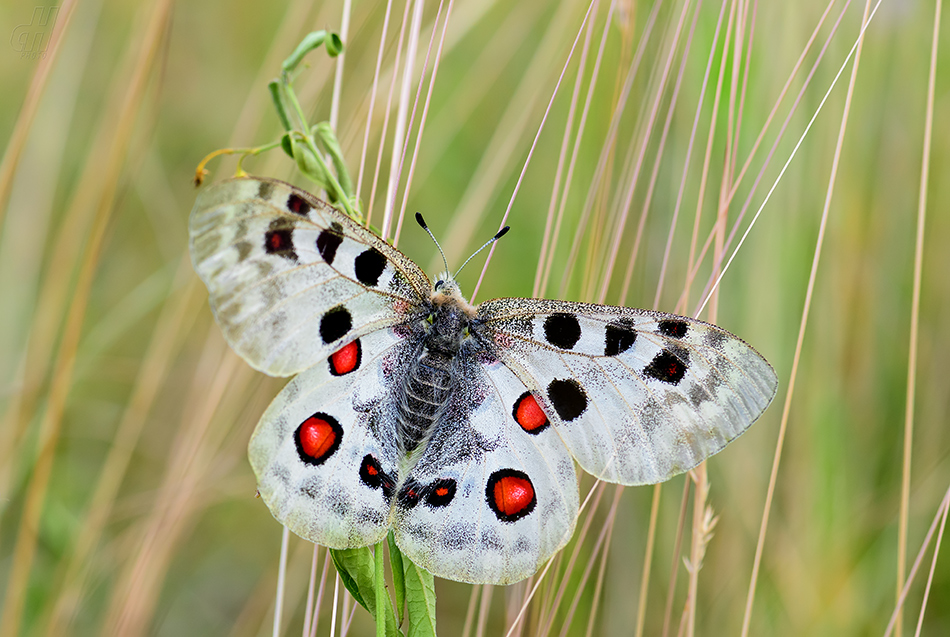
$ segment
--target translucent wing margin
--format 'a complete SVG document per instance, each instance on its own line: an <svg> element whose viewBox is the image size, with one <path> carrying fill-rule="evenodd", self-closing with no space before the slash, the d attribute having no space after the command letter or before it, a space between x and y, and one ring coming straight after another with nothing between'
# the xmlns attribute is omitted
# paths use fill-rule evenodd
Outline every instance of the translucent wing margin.
<svg viewBox="0 0 950 637"><path fill-rule="evenodd" d="M480 304L473 329L480 340L528 386L582 468L600 479L629 485L656 483L693 468L743 432L763 413L777 390L777 376L767 361L743 340L713 325L681 316L620 307L531 299L498 299Z"/></svg>
<svg viewBox="0 0 950 637"><path fill-rule="evenodd" d="M270 375L287 376L311 367L350 340L364 334L411 320L418 304L429 297L429 279L409 258L345 215L306 192L278 180L250 177L222 181L200 192L190 218L191 254L195 269L209 290L211 307L231 347L253 367Z"/></svg>

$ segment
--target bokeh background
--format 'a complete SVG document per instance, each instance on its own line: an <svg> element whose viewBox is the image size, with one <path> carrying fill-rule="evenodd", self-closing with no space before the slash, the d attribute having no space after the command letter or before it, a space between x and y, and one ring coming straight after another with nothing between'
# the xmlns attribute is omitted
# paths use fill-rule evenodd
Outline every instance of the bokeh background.
<svg viewBox="0 0 950 637"><path fill-rule="evenodd" d="M661 489L598 487L571 543L543 580L516 634L616 635L651 634L737 634L772 635L883 635L896 603L899 554L913 564L950 484L950 276L950 129L950 47L940 42L933 100L928 99L935 0L883 0L866 32L850 102L848 89L865 3L602 0L591 8L576 0L525 2L453 1L423 133L418 129L449 3L392 2L370 128L360 199L381 226L408 43L416 37L405 112L411 113L420 76L424 78L395 202L399 215L413 148L419 147L404 213L422 211L455 267L498 228L575 38L580 36L507 220L513 231L498 245L477 298L540 295L694 313L720 254L730 255L811 120L818 115L717 290L714 321L750 342L771 361L780 379L779 394L763 418L692 479L680 475ZM187 229L196 164L217 147L264 145L281 133L265 87L281 61L310 29L341 30L348 10L342 80L334 91L337 63L317 51L296 84L313 122L329 119L338 95L337 131L352 174L357 177L387 4L380 1L205 2L66 0L57 8L16 0L0 6L0 387L0 635L265 635L271 632L281 530L256 495L245 446L258 417L285 381L256 374L226 348L189 262ZM494 589L438 581L438 619L442 635L505 634L530 589L528 584ZM751 610L746 608L761 523L814 260L820 251ZM313 546L292 538L281 634L301 634ZM939 553L923 620L923 635L950 632L950 567ZM428 237L407 222L397 245L433 274L440 262ZM336 634L373 635L371 619L339 590ZM918 317L912 311L921 170L929 167ZM244 162L250 172L302 182L291 161L277 151ZM932 543L908 593L903 632L913 631L924 600ZM330 634L334 579L320 551L316 587L323 587L316 634ZM658 505L644 613L638 614L654 497ZM699 260L719 212L725 219L724 241L744 209L737 234L726 249L716 237ZM909 386L913 391L911 463L903 462ZM464 291L473 290L483 261L480 257L460 276ZM234 173L234 158L211 163L211 181ZM930 160L923 161L928 103L934 112ZM913 330L917 333L914 383L907 380ZM902 478L909 471L908 511L901 515ZM370 191L381 138L383 149L376 194ZM906 550L898 544L902 516L907 525ZM835 151L843 117L848 122L840 153ZM583 113L584 131L567 175ZM582 498L595 486L585 475Z"/></svg>

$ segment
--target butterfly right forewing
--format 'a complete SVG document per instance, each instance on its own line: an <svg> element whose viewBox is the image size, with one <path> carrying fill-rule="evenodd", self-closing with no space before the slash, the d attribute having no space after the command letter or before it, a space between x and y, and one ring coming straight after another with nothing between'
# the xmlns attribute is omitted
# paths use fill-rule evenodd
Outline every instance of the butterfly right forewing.
<svg viewBox="0 0 950 637"><path fill-rule="evenodd" d="M534 299L496 299L480 305L477 333L535 394L582 469L601 479L628 485L657 483L688 470L719 450L749 427L762 414L776 392L777 376L766 360L742 340L716 326L685 317L638 309Z"/></svg>

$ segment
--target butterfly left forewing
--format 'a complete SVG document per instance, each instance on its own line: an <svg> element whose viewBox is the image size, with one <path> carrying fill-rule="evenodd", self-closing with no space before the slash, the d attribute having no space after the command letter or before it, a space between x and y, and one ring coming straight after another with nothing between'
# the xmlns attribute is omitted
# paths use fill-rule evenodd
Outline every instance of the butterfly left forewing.
<svg viewBox="0 0 950 637"><path fill-rule="evenodd" d="M630 485L660 482L697 465L747 429L762 413L776 392L777 379L770 365L749 345L721 328L685 317L628 308L532 299L498 299L480 305L475 332L533 390L570 450L584 470L601 479Z"/></svg>
<svg viewBox="0 0 950 637"><path fill-rule="evenodd" d="M283 376L300 372L323 359L344 343L370 331L407 322L429 294L429 280L409 258L345 215L305 191L276 180L248 177L219 182L200 192L190 219L191 251L194 267L209 289L210 304L230 346L254 367L269 374Z"/></svg>
<svg viewBox="0 0 950 637"><path fill-rule="evenodd" d="M542 411L531 409L532 395L511 370L497 360L479 360L463 353L460 357L457 396L397 493L395 509L395 535L397 544L407 557L439 577L472 583L506 584L520 581L537 571L571 537L578 507L577 481L573 462L559 435L544 419Z"/></svg>

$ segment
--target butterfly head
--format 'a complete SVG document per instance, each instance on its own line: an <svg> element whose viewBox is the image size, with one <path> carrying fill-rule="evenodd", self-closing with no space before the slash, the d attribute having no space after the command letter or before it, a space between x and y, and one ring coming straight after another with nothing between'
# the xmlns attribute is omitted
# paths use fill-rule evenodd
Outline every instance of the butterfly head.
<svg viewBox="0 0 950 637"><path fill-rule="evenodd" d="M450 304L458 307L470 316L474 316L476 310L462 295L458 284L450 272L444 271L437 277L436 283L434 283L430 299L434 305L439 306Z"/></svg>

